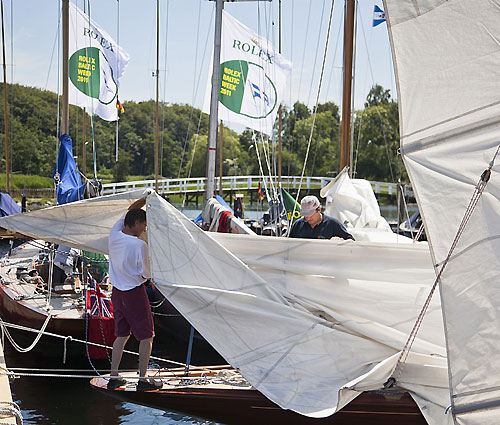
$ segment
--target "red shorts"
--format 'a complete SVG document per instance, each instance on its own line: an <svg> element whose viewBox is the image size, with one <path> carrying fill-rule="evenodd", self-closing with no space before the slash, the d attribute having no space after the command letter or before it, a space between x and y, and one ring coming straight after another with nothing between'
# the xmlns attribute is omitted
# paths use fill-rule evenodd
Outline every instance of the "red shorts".
<svg viewBox="0 0 500 425"><path fill-rule="evenodd" d="M142 285L127 291L121 291L114 287L112 291L112 299L114 316L115 330L116 337L126 337L133 333L134 337L139 341L154 337L154 325L149 300L144 286Z"/></svg>

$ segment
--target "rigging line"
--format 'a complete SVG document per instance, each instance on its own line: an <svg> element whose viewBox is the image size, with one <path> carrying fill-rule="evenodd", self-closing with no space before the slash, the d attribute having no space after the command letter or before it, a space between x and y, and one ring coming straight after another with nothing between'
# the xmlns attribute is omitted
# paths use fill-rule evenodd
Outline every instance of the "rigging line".
<svg viewBox="0 0 500 425"><path fill-rule="evenodd" d="M60 25L62 5L62 0L59 0L59 20L57 36L57 47L58 55L57 78L57 108L56 131L56 165L57 163L59 145L60 127L59 129L60 121L59 123L60 115L60 66L61 62L60 55L60 42L61 44L60 35Z"/></svg>
<svg viewBox="0 0 500 425"><path fill-rule="evenodd" d="M164 144L165 117L166 106L165 103L166 94L167 76L167 66L168 44L168 39L169 17L169 0L166 0L166 18L165 33L165 37L164 66L164 79L163 83L162 110L162 119L160 137L160 175L163 176L163 166Z"/></svg>
<svg viewBox="0 0 500 425"><path fill-rule="evenodd" d="M92 146L93 154L93 162L94 180L97 180L97 158L96 154L95 131L95 122L94 105L94 101L90 102L91 108L91 115L90 113L91 121ZM88 24L90 29L91 25L91 1L87 0L88 7L88 14L87 12L88 19ZM92 98L93 96L93 86L94 85L90 84L90 92ZM89 45L92 49L92 37L89 37Z"/></svg>
<svg viewBox="0 0 500 425"><path fill-rule="evenodd" d="M202 60L200 64L200 68L198 74L198 79L195 85L196 89L193 94L192 108L194 109L195 100L199 91L200 84L202 72L205 61L207 50L208 43L209 39L209 35L212 31L212 27L214 20L215 13L210 13L211 19L208 28L207 36L205 38L205 43L203 53ZM188 178L191 175L192 163L194 156L196 144L196 141L199 135L199 132L202 115L203 113L203 106L200 110L200 115L196 135L195 141L195 145L193 148L192 157L189 169L189 173ZM188 127L188 131L186 135L186 139L179 167L178 178L180 178L180 173L187 145L187 137L189 130L189 126L191 122L191 114ZM184 206L184 200L183 203Z"/></svg>
<svg viewBox="0 0 500 425"><path fill-rule="evenodd" d="M332 68L335 69L335 60L337 56L337 53L341 38L340 36L342 27L340 23L336 39L337 41L334 52L333 57L332 64ZM332 77L334 74L334 72L331 72L329 78L328 82L327 89L325 92L325 98L328 98L330 92L330 88ZM342 14L344 9L345 8L342 8ZM343 20L340 21L343 22Z"/></svg>
<svg viewBox="0 0 500 425"><path fill-rule="evenodd" d="M269 182L270 188L268 188L266 177L268 177L264 173L261 161L261 158L258 151L258 145L256 139L256 134L252 129L255 142L256 151L258 155L259 165L264 184L264 188L266 192L266 196L268 200L275 199L276 191L272 177L270 164L268 154L265 147L265 140L260 132L259 135L261 140L260 144L262 145L263 152L266 163L267 168L269 172Z"/></svg>
<svg viewBox="0 0 500 425"><path fill-rule="evenodd" d="M47 90L48 82L50 75L53 59L56 46L59 40L59 34L61 22L61 8L59 8L58 19L58 23L55 36L53 45L49 64L49 68L47 74L46 82L45 83L44 90Z"/></svg>
<svg viewBox="0 0 500 425"><path fill-rule="evenodd" d="M200 112L196 134L190 162L189 165L188 177L186 178L190 178L192 170L192 167L196 150L197 142L198 140L200 127L203 113L200 109ZM187 192L184 192L183 200L182 203L181 207L181 211L183 211L187 197Z"/></svg>
<svg viewBox="0 0 500 425"><path fill-rule="evenodd" d="M302 79L303 71L304 67L305 55L307 44L310 20L311 8L312 1L309 5L308 15L306 28L306 32L304 41L304 45L302 58L301 69L299 77L298 92L298 96L300 96L301 83Z"/></svg>
<svg viewBox="0 0 500 425"><path fill-rule="evenodd" d="M293 70L292 66L290 71L289 86L289 99L290 111L288 116L285 137L282 144L287 144L289 151L292 152L292 147L293 147L290 135L291 129L291 112L293 107L292 102L292 92ZM290 60L293 64L293 45L294 23L294 0L292 0L291 7L291 18L290 49ZM287 162L287 175L290 176L291 159L291 155L288 155Z"/></svg>
<svg viewBox="0 0 500 425"><path fill-rule="evenodd" d="M359 149L359 144L361 137L361 127L363 124L363 118L365 117L363 113L362 112L359 116L358 129L358 138L356 142L356 156L354 160L354 164L352 168L352 174L355 179L357 174L358 159Z"/></svg>
<svg viewBox="0 0 500 425"><path fill-rule="evenodd" d="M37 333L41 332L40 330L16 324L3 321L0 320L1 326L33 333ZM87 344L102 348L112 349L112 346L108 346L83 340L76 338L72 338L71 342L74 342L82 344ZM184 363L176 361L155 356L149 357L153 360L169 363L183 367L186 366ZM42 335L48 336L64 340L68 337L66 336L50 332L44 331L43 330ZM134 355L138 357L139 353L128 350L123 350L124 353ZM202 366L192 366L199 369L203 370L206 369Z"/></svg>
<svg viewBox="0 0 500 425"><path fill-rule="evenodd" d="M387 138L385 125L386 121L383 119L381 111L376 107L376 111L380 119L383 138L390 172L392 181L394 181L394 175L392 167L392 161L390 156L390 152ZM365 31L362 18L360 19L363 38L367 55L367 61L372 81L372 87L376 86L375 85L375 80L371 62L370 55L370 50L367 42L366 37Z"/></svg>
<svg viewBox="0 0 500 425"><path fill-rule="evenodd" d="M398 183L398 187L401 199L403 200L403 205L407 220L410 233L412 237L413 242L416 242L417 240L415 237L414 231L412 230L409 213L408 207L405 196L406 194L406 190L403 190L403 185L402 187L401 179L399 179ZM398 223L398 227L399 225L401 223ZM398 211L398 215L399 217L399 213Z"/></svg>
<svg viewBox="0 0 500 425"><path fill-rule="evenodd" d="M0 325L2 333L2 339L4 334L8 337L7 338L12 345L18 352L25 353L30 351L36 346L43 334L52 316L49 313L46 318L41 328L38 332L34 340L28 347L24 348L17 344L6 327L5 323L1 317L0 320Z"/></svg>
<svg viewBox="0 0 500 425"><path fill-rule="evenodd" d="M258 160L260 175L262 178L264 186L264 187L269 201L269 195L267 187L267 182L264 176L260 154L255 132L252 129L252 137L254 141L255 150L258 158Z"/></svg>
<svg viewBox="0 0 500 425"><path fill-rule="evenodd" d="M119 158L119 120L118 107L117 109L116 131L115 136L115 161L117 162ZM117 45L120 46L120 25L119 27L120 19L120 4L119 0L117 0ZM119 100L119 84L118 77L116 83L117 89L116 95L117 103ZM117 56L117 70L119 73L120 65L120 53ZM118 103L115 104L118 106ZM85 120L85 115L84 118Z"/></svg>
<svg viewBox="0 0 500 425"><path fill-rule="evenodd" d="M323 78L325 65L329 42L330 36L331 26L334 7L334 0L332 0L331 5L328 28L326 38L321 70L320 77L317 94L310 134L305 157L304 162L296 197L294 205L294 209L292 213L292 217L294 216L299 197L304 175L310 148L314 129L317 111ZM289 237L289 231L286 236Z"/></svg>
<svg viewBox="0 0 500 425"><path fill-rule="evenodd" d="M388 389L398 382L412 346L420 327L433 295L437 286L440 281L447 264L448 264L455 249L471 217L490 178L492 169L496 158L500 150L500 144L488 166L481 175L475 187L475 189L456 234L449 251L445 259L442 264L428 296L421 310L414 326L399 357L395 368L391 376L383 386Z"/></svg>
<svg viewBox="0 0 500 425"><path fill-rule="evenodd" d="M321 37L321 33L324 17L324 13L326 0L323 0L322 13L321 11L320 25L319 25L317 41L315 54L312 71L311 76L311 81L308 96L306 105L307 104L309 104L313 85L314 75L316 67L317 60L320 41Z"/></svg>
<svg viewBox="0 0 500 425"><path fill-rule="evenodd" d="M14 81L14 15L13 10L14 6L13 4L13 0L11 0L10 4L11 20L11 25L10 29L11 35L10 34L11 56L11 82L13 85Z"/></svg>
<svg viewBox="0 0 500 425"><path fill-rule="evenodd" d="M200 31L201 9L201 0L199 0L198 11L197 30L196 34L195 53L195 61L193 71L193 80L195 80L197 72L198 53L199 39ZM189 136L189 132L191 125L194 107L192 106L190 113L188 124L184 141L183 149L179 166L177 177L179 180L183 164L184 157L186 150ZM195 104L196 89L197 91L196 85L193 85L191 105ZM208 36L205 41L207 42ZM201 68L200 71L201 74Z"/></svg>

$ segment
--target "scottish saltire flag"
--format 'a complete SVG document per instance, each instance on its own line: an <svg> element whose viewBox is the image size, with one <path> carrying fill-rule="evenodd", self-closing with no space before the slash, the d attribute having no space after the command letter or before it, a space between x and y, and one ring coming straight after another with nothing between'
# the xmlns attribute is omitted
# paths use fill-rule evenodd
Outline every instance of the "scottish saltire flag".
<svg viewBox="0 0 500 425"><path fill-rule="evenodd" d="M291 72L291 63L278 53L270 42L257 34L223 10L220 67L219 94L219 113L218 118L227 122L238 123L271 136L275 119ZM212 60L206 88L203 112L210 113L212 66Z"/></svg>
<svg viewBox="0 0 500 425"><path fill-rule="evenodd" d="M385 14L385 13L379 6L375 5L374 7L373 22L373 27L375 27L382 23L386 21Z"/></svg>
<svg viewBox="0 0 500 425"><path fill-rule="evenodd" d="M92 316L97 316L103 318L113 318L113 307L111 301L101 290L98 284L94 278L88 273L87 276L87 309L91 317Z"/></svg>
<svg viewBox="0 0 500 425"><path fill-rule="evenodd" d="M118 80L123 73L129 61L129 56L125 50L118 46L111 37L94 22L81 10L69 1L69 17L70 21L69 38L69 103L86 108L87 112L96 114L103 119L109 121L114 121L118 119L117 99L118 93Z"/></svg>

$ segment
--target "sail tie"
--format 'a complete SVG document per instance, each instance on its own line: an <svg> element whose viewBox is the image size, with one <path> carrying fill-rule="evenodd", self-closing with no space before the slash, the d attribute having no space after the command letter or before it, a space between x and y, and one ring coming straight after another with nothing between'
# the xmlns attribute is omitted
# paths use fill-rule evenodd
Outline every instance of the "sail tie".
<svg viewBox="0 0 500 425"><path fill-rule="evenodd" d="M491 170L494 164L496 158L500 151L500 144L488 166L483 172L476 186L473 194L449 251L445 259L442 263L441 267L435 280L428 296L418 316L415 324L399 357L395 368L391 376L384 384L384 388L391 388L398 382L401 376L404 365L407 359L413 343L415 339L436 288L440 280L445 268L449 261L468 223L491 176Z"/></svg>

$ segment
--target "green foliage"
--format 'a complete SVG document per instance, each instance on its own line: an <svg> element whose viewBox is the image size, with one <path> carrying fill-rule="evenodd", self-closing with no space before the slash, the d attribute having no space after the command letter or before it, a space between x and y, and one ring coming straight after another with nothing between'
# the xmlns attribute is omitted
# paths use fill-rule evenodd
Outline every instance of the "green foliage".
<svg viewBox="0 0 500 425"><path fill-rule="evenodd" d="M94 136L97 176L105 182L138 179L154 175L155 145L155 102L150 100L142 102L124 102L125 113L120 116L118 131L120 155L116 162L116 124L104 121L97 117L92 118L76 106L70 106L70 135L73 141L73 152L79 166L83 172L83 147L86 155L85 174L92 179L94 172L92 132ZM47 177L46 187L53 187L51 178L56 160L57 138L57 97L55 93L17 85L9 85L9 164L11 172ZM334 175L339 171L340 143L340 118L338 105L328 102L318 105L315 118L312 111L304 104L296 102L291 110L283 107L282 118L282 175L297 175L301 173L311 133L311 124L315 120L305 175ZM355 147L359 137L359 150L355 151L357 177L393 182L401 174L406 177L402 163L397 154L399 143L397 104L391 100L390 91L375 85L367 96L365 109L357 112L354 124ZM168 178L205 176L208 126L208 116L187 105L161 104L159 112L159 152L161 176ZM223 175L254 175L260 173L257 151L260 155L264 173L268 173L268 161L273 173L277 173L278 129L276 125L274 140L269 141L258 133L248 129L239 134L224 127ZM0 133L3 139L3 105L0 103ZM5 173L5 160L0 161L0 173ZM84 146L83 123L86 119L86 143ZM21 183L21 187L29 187L32 177L28 177L28 181ZM216 174L219 174L219 158L216 154ZM4 156L3 143L0 143L0 156Z"/></svg>
<svg viewBox="0 0 500 425"><path fill-rule="evenodd" d="M355 148L355 163L356 177L371 180L396 182L400 176L402 181L409 181L400 156L398 153L399 147L398 104L391 101L366 108L358 113L354 122Z"/></svg>
<svg viewBox="0 0 500 425"><path fill-rule="evenodd" d="M113 172L113 182L121 182L126 181L128 176L130 172L130 167L132 156L129 152L121 151L119 154L119 160L115 162L112 172Z"/></svg>
<svg viewBox="0 0 500 425"><path fill-rule="evenodd" d="M41 177L36 175L29 175L13 174L9 176L9 185L11 189L24 189L28 188L33 189L41 189L50 188L54 186L52 178L45 177ZM0 187L5 189L6 182L6 178L5 174L0 174Z"/></svg>

